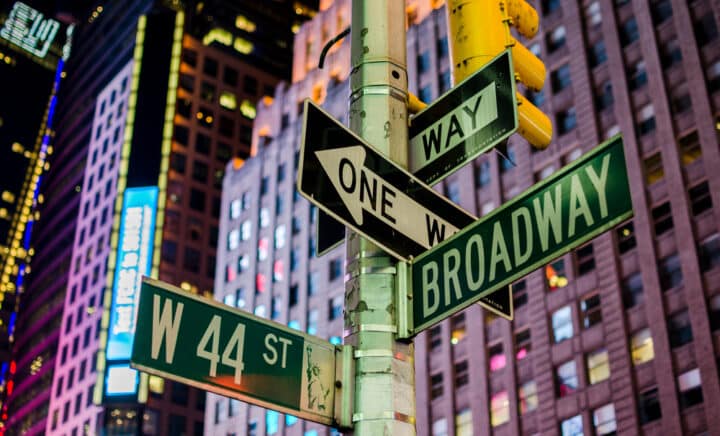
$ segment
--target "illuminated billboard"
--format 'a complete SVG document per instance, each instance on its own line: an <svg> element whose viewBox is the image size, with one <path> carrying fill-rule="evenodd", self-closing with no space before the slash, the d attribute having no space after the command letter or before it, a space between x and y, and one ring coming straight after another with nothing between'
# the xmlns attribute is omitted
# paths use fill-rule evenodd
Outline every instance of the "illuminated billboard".
<svg viewBox="0 0 720 436"><path fill-rule="evenodd" d="M21 48L26 52L38 59L52 58L55 63L60 58L67 60L70 53L72 36L74 29L74 25L66 26L54 19L46 16L41 12L22 2L18 1L14 3L7 15L0 30L0 37Z"/></svg>
<svg viewBox="0 0 720 436"><path fill-rule="evenodd" d="M127 188L124 197L118 243L116 269L114 277L110 323L108 331L107 360L130 359L137 307L137 300L143 274L149 277L152 265L152 253L154 237L156 208L158 193L158 187Z"/></svg>
<svg viewBox="0 0 720 436"><path fill-rule="evenodd" d="M135 329L137 306L142 276L149 276L152 268L153 249L158 191L158 187L142 187L140 188L127 188L124 193L118 237L116 265L113 282L106 354L108 369L105 390L105 395L126 395L135 393L137 385L137 373L128 366Z"/></svg>

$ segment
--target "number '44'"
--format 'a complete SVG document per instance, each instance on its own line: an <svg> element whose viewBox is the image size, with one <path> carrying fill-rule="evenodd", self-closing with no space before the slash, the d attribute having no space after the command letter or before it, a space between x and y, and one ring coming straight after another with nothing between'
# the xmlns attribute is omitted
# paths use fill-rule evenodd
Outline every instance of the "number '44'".
<svg viewBox="0 0 720 436"><path fill-rule="evenodd" d="M219 362L235 370L234 375L234 380L235 384L241 384L241 376L244 365L242 361L244 342L245 325L238 323L232 335L223 350L222 356L219 355L219 348L221 317L215 314L210 322L196 349L196 353L198 357L206 359L210 361L209 375L214 378L217 374L217 367ZM210 349L208 351L208 345L210 345Z"/></svg>

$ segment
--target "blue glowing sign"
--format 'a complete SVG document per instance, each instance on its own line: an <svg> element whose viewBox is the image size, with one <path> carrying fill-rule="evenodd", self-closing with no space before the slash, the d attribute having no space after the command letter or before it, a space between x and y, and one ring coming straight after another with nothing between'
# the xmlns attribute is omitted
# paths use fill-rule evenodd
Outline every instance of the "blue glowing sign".
<svg viewBox="0 0 720 436"><path fill-rule="evenodd" d="M111 311L106 355L108 360L130 360L137 314L137 307L142 275L149 276L151 269L158 191L158 187L144 187L125 189L118 242L116 265L114 278Z"/></svg>

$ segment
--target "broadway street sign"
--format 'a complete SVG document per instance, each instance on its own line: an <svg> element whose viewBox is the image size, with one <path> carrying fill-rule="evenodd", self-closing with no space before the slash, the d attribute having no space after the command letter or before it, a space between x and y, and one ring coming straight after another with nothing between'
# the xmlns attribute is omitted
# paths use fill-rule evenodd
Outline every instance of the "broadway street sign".
<svg viewBox="0 0 720 436"><path fill-rule="evenodd" d="M330 343L278 324L189 293L160 281L144 278L141 289L136 331L130 364L139 370L188 384L209 391L328 425L333 423L337 348Z"/></svg>
<svg viewBox="0 0 720 436"><path fill-rule="evenodd" d="M409 133L410 139L409 152L409 170L417 177L430 185L434 184L472 160L479 155L487 151L516 131L518 127L514 72L509 49L507 50L420 112L412 119Z"/></svg>
<svg viewBox="0 0 720 436"><path fill-rule="evenodd" d="M392 162L311 102L306 99L304 128L298 175L298 189L305 197L332 216L395 256L404 260L410 260L475 221L474 217Z"/></svg>
<svg viewBox="0 0 720 436"><path fill-rule="evenodd" d="M412 326L409 330L415 334L457 312L497 289L514 281L627 219L633 214L622 140L621 136L616 136L488 215L414 260L409 275L413 292L412 305Z"/></svg>

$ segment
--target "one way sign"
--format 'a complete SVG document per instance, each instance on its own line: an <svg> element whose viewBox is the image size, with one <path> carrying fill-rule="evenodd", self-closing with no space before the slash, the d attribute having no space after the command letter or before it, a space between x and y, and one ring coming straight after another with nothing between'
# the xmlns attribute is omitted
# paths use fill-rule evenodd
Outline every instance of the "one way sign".
<svg viewBox="0 0 720 436"><path fill-rule="evenodd" d="M394 256L407 261L446 239L463 228L475 221L475 217L453 203L389 160L310 101L306 100L304 122L298 174L298 186L300 193L323 210L349 227L365 236Z"/></svg>

